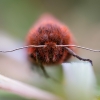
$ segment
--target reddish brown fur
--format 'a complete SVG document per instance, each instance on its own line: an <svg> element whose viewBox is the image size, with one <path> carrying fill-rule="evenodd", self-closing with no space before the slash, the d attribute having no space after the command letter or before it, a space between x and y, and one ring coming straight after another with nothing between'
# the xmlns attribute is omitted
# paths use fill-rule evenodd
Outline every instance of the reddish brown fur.
<svg viewBox="0 0 100 100"><path fill-rule="evenodd" d="M67 27L58 21L50 15L45 15L40 18L40 19L36 24L36 25L31 28L28 34L27 39L27 45L47 45L47 46L39 48L27 48L30 61L34 63L38 63L36 61L36 54L38 54L37 57L38 55L38 60L43 64L49 65L50 64L58 64L63 62L68 61L71 56L64 47L56 47L56 45L67 45L74 44L73 38L72 35ZM74 51L73 47L68 47L71 49Z"/></svg>

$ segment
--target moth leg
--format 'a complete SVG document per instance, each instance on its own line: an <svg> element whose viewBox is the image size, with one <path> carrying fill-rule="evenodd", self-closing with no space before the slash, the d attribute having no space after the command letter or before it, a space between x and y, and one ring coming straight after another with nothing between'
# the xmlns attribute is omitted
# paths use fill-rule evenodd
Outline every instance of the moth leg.
<svg viewBox="0 0 100 100"><path fill-rule="evenodd" d="M90 65L93 65L92 60L83 58L79 56L69 48L67 47L65 47L70 54L79 59L79 60L88 61L92 64Z"/></svg>
<svg viewBox="0 0 100 100"><path fill-rule="evenodd" d="M38 53L36 53L36 61L38 65L38 68L39 66L42 70L44 74L48 79L49 77L49 76L46 71L44 67L41 62L40 60L39 62Z"/></svg>
<svg viewBox="0 0 100 100"><path fill-rule="evenodd" d="M38 64L38 65L42 70L46 78L50 78L55 81L61 83L59 81L52 77L48 75L48 74L45 69L45 68L39 60L38 55L36 52L36 60Z"/></svg>
<svg viewBox="0 0 100 100"><path fill-rule="evenodd" d="M40 68L41 68L44 74L47 78L51 78L50 77L46 71L43 65L41 64L40 63Z"/></svg>
<svg viewBox="0 0 100 100"><path fill-rule="evenodd" d="M36 62L38 65L39 62L38 53L36 51Z"/></svg>
<svg viewBox="0 0 100 100"><path fill-rule="evenodd" d="M37 69L36 64L35 64L31 62L30 61L30 66L32 70L36 70ZM29 56L32 60L33 58L33 54L30 54Z"/></svg>

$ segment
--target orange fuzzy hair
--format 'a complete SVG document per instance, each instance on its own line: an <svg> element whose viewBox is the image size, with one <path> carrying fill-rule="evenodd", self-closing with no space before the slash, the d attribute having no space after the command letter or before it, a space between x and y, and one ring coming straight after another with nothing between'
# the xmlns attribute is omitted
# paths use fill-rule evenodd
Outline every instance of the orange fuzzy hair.
<svg viewBox="0 0 100 100"><path fill-rule="evenodd" d="M61 23L56 19L53 16L46 14L42 16L41 17L35 25L33 26L32 27L29 32L27 38L27 45L46 45L45 47L37 48L33 47L35 48L29 47L31 48L27 48L27 51L29 59L31 62L36 64L37 57L38 55L38 60L43 64L49 65L52 64L59 64L69 60L70 59L72 55L68 53L68 51L63 47L56 47L56 45L68 45L75 44L73 37L71 33L68 28L68 27ZM68 47L72 50L75 51L73 47Z"/></svg>

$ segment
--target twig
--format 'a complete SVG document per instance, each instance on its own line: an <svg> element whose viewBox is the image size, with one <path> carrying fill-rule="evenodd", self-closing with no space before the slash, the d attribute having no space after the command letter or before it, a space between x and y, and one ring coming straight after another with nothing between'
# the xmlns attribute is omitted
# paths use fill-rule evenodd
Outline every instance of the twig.
<svg viewBox="0 0 100 100"><path fill-rule="evenodd" d="M54 95L50 93L43 90L41 90L35 87L31 86L28 85L18 81L8 78L2 75L0 75L0 89L6 90L13 93L17 94L26 98L31 99L46 100L64 100L62 99L61 98Z"/></svg>

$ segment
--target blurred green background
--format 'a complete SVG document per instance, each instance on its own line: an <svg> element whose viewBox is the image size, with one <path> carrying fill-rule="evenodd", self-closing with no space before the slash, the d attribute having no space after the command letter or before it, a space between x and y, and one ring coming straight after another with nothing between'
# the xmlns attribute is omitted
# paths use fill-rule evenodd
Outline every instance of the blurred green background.
<svg viewBox="0 0 100 100"><path fill-rule="evenodd" d="M100 49L100 43L99 45L100 37L100 0L0 0L0 30L5 32L9 35L17 39L18 39L24 43L26 36L27 33L33 23L38 19L40 15L46 13L50 13L60 20L62 22L66 24L69 28L73 34L76 40L77 44L82 46L89 47L95 49ZM93 60L94 66L93 66L96 76L98 85L100 85L100 60L99 62L100 57L100 53L94 53L89 51L81 50L80 48L79 53L79 55L85 58L91 58L89 59ZM5 42L4 40L3 42Z"/></svg>

